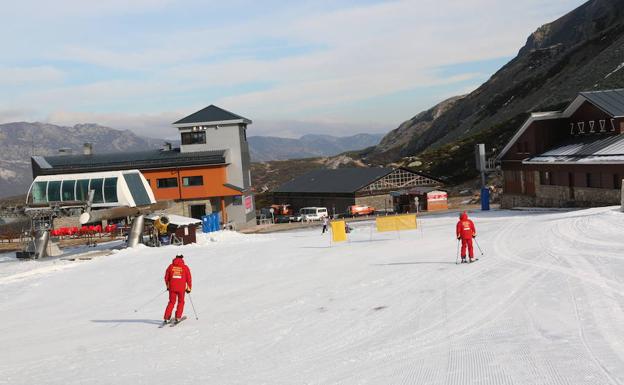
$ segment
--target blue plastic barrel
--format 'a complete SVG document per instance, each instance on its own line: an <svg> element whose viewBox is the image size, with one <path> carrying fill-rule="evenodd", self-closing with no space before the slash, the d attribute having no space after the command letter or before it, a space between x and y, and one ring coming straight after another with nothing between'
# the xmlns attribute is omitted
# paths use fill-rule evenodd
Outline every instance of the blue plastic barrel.
<svg viewBox="0 0 624 385"><path fill-rule="evenodd" d="M484 210L489 210L490 208L489 202L490 198L490 192L488 188L486 187L482 187L481 192L481 209Z"/></svg>

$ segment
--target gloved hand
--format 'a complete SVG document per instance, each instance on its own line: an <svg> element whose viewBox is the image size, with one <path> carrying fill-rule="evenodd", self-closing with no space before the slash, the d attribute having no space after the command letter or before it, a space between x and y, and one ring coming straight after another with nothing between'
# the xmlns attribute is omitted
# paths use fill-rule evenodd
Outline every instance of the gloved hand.
<svg viewBox="0 0 624 385"><path fill-rule="evenodd" d="M184 291L187 293L191 293L191 289L189 288L188 288Z"/></svg>
<svg viewBox="0 0 624 385"><path fill-rule="evenodd" d="M459 236L458 235L457 240L460 240L462 238Z"/></svg>
<svg viewBox="0 0 624 385"><path fill-rule="evenodd" d="M472 238L476 238L476 235L473 235Z"/></svg>

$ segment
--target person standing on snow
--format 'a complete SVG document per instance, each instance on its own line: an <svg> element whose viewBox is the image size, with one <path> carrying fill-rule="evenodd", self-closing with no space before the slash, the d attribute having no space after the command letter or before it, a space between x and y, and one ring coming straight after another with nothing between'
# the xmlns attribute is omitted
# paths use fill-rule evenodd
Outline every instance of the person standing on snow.
<svg viewBox="0 0 624 385"><path fill-rule="evenodd" d="M164 323L170 323L172 312L177 300L177 305L174 322L180 322L183 313L185 293L190 293L192 288L192 279L189 267L184 263L183 256L180 254L175 257L167 269L164 277L166 286L169 293L169 301L164 314Z"/></svg>
<svg viewBox="0 0 624 385"><path fill-rule="evenodd" d="M476 229L474 223L469 219L466 212L461 212L459 220L456 226L456 236L458 240L461 240L461 262L464 263L466 262L466 248L468 248L470 262L474 262L474 256L472 238L476 238Z"/></svg>
<svg viewBox="0 0 624 385"><path fill-rule="evenodd" d="M329 218L330 217L326 216L322 218L323 226L322 230L322 234L324 234L327 230L328 232L327 228L329 223Z"/></svg>

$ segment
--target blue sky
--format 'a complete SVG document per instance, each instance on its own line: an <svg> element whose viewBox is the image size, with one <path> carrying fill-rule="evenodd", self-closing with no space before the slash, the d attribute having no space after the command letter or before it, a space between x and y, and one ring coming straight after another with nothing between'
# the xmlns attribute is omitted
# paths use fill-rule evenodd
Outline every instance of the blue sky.
<svg viewBox="0 0 624 385"><path fill-rule="evenodd" d="M565 14L584 2L579 0L521 1L470 0L358 1L234 1L113 0L103 1L60 0L53 2L26 0L3 5L3 21L0 25L0 42L4 51L0 58L0 122L21 121L43 121L65 125L94 122L152 137L170 137L176 134L169 123L212 103L254 120L249 134L297 137L309 133L352 134L358 132L385 132L447 97L472 91L512 57L536 28Z"/></svg>

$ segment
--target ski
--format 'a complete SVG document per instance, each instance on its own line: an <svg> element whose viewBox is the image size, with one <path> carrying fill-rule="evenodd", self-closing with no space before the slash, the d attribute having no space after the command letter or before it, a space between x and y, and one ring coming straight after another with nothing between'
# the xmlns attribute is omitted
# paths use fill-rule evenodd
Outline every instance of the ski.
<svg viewBox="0 0 624 385"><path fill-rule="evenodd" d="M159 328L163 328L169 324L173 323L172 322L168 320L166 320L162 322L159 326Z"/></svg>
<svg viewBox="0 0 624 385"><path fill-rule="evenodd" d="M456 262L456 264L466 264L473 263L479 260L480 259L476 258L472 260L469 260L463 259L459 262Z"/></svg>
<svg viewBox="0 0 624 385"><path fill-rule="evenodd" d="M170 327L173 327L185 320L188 317L184 316L178 321L175 321L175 319L172 323L171 321Z"/></svg>

